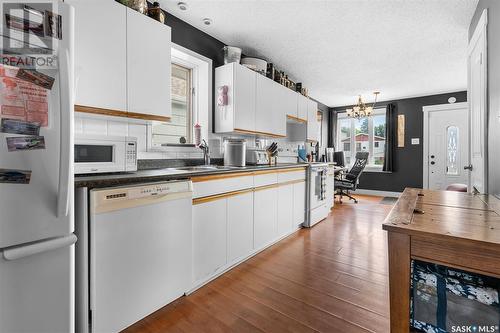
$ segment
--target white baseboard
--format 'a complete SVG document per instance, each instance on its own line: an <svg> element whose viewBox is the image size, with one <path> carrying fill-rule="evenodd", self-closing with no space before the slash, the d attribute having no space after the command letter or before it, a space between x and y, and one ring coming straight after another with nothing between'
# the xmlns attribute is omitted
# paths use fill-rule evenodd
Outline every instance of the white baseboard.
<svg viewBox="0 0 500 333"><path fill-rule="evenodd" d="M356 191L352 191L351 194L355 196L356 194L369 195L387 197L393 197L398 198L401 194L401 192L381 191L377 190L357 189Z"/></svg>

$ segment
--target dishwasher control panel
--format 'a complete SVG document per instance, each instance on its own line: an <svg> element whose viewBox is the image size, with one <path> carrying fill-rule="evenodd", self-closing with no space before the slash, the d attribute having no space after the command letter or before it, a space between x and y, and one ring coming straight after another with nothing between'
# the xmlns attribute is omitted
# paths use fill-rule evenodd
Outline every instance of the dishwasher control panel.
<svg viewBox="0 0 500 333"><path fill-rule="evenodd" d="M182 181L184 182L178 182L164 183L154 184L132 188L128 188L128 199L135 199L153 196L158 196L182 192L187 192L191 191L191 182Z"/></svg>

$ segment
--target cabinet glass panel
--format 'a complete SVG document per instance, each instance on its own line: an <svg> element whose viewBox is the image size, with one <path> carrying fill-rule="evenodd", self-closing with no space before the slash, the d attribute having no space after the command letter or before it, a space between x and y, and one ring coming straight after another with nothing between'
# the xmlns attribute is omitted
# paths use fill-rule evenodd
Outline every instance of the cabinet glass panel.
<svg viewBox="0 0 500 333"><path fill-rule="evenodd" d="M446 171L448 175L459 175L458 164L458 141L459 131L458 127L454 126L449 126L447 129L447 152L446 167Z"/></svg>

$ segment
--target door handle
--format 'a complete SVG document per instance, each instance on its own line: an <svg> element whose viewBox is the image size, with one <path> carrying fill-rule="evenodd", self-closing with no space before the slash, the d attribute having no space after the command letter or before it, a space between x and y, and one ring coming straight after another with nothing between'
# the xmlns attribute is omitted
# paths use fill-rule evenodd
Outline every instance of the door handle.
<svg viewBox="0 0 500 333"><path fill-rule="evenodd" d="M468 170L472 171L473 169L473 168L472 164L468 164L470 165L464 167L464 170Z"/></svg>

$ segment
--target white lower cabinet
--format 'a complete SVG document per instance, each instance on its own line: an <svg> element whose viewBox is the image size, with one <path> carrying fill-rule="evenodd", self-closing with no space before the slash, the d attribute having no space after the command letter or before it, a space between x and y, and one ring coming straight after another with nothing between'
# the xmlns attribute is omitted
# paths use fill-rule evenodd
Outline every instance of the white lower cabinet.
<svg viewBox="0 0 500 333"><path fill-rule="evenodd" d="M294 199L293 190L293 184L278 187L277 224L277 236L283 236L291 232L293 228L293 203Z"/></svg>
<svg viewBox="0 0 500 333"><path fill-rule="evenodd" d="M277 204L278 188L275 187L263 190L258 190L254 192L254 249L260 248L266 245L276 238L277 234Z"/></svg>
<svg viewBox="0 0 500 333"><path fill-rule="evenodd" d="M252 191L247 193L233 196L227 198L227 203L228 247L228 262L230 263L249 255L253 249L253 239L254 203Z"/></svg>
<svg viewBox="0 0 500 333"><path fill-rule="evenodd" d="M270 245L278 239L290 234L304 221L305 211L305 181L300 181L305 178L304 171L287 172L255 175L251 185L235 190L232 182L227 182L227 179L238 180L242 185L247 176L200 182L195 182L195 193L197 193L193 207L193 255L192 259L193 271L192 288L197 288L237 263Z"/></svg>
<svg viewBox="0 0 500 333"><path fill-rule="evenodd" d="M305 221L306 191L306 181L298 183L293 184L293 228L297 227Z"/></svg>
<svg viewBox="0 0 500 333"><path fill-rule="evenodd" d="M196 285L214 273L220 268L226 265L227 261L227 216L226 212L227 206L227 200L223 199L193 205L193 281Z"/></svg>

